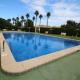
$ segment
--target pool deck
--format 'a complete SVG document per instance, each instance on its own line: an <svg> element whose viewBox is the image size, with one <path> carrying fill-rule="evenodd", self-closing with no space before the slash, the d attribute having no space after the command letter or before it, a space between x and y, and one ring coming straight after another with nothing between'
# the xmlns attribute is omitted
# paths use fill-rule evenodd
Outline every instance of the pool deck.
<svg viewBox="0 0 80 80"><path fill-rule="evenodd" d="M11 52L7 43L6 41L4 47L4 52L3 49L3 40L5 40L2 33L0 33L0 37L1 51L1 67L3 71L14 74L17 73L21 73L32 69L39 66L47 63L53 61L62 57L73 53L79 50L80 50L80 45L70 48L64 50L58 51L57 52L45 55L35 58L28 60L23 61L21 62L17 62L15 61L13 56Z"/></svg>

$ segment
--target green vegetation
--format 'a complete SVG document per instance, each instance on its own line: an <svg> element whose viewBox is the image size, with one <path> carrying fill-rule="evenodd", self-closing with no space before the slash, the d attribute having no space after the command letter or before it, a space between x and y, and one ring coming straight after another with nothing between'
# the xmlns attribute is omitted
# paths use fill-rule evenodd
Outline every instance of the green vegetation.
<svg viewBox="0 0 80 80"><path fill-rule="evenodd" d="M43 18L42 14L39 15L40 21L40 26L41 24L41 19Z"/></svg>
<svg viewBox="0 0 80 80"><path fill-rule="evenodd" d="M30 18L29 20L30 16L28 12L24 17L23 15L20 17L18 17L10 19L4 20L6 19L0 18L0 30L6 29L9 30L16 30L20 29L24 31L32 31L34 30L29 30L32 28L33 26L35 30L34 31L36 32L36 27L34 27L37 26L37 18L41 19L40 20L40 26L41 24L41 20L43 16L43 15L38 13L40 12L36 10L34 13L35 16L32 17L32 21ZM48 25L48 20L51 15L49 11L46 15L47 19L47 27ZM34 22L35 22L35 26L34 26ZM26 20L25 18L26 16ZM28 30L26 29L30 29Z"/></svg>
<svg viewBox="0 0 80 80"><path fill-rule="evenodd" d="M67 38L76 40L80 40L80 37L70 36L64 36L56 34L48 34L50 35L58 37Z"/></svg>
<svg viewBox="0 0 80 80"><path fill-rule="evenodd" d="M24 17L23 15L20 17L18 17L10 19L4 20L6 19L0 18L0 30L6 29L9 30L16 30L21 29L23 31L29 31L30 33L30 31L34 32L39 31L39 33L45 33L47 30L49 34L59 34L60 35L62 33L66 33L67 36L72 36L77 37L75 36L80 37L80 23L75 22L75 21L70 20L69 19L65 25L61 25L60 28L54 27L56 28L52 27L49 27L48 24L48 20L51 15L51 13L49 12L46 13L46 20L47 24L46 22L46 27L42 27L36 28L37 26L37 21L39 17L40 21L40 27L41 25L41 21L44 16L41 14L38 13L40 12L36 10L34 13L34 17L33 15L32 20L30 19L30 15L28 12ZM35 27L34 25L35 22ZM25 18L26 16L26 20Z"/></svg>
<svg viewBox="0 0 80 80"><path fill-rule="evenodd" d="M73 54L62 58L52 62L39 67L32 70L28 72L23 73L18 75L14 75L6 74L1 71L0 72L0 79L3 80L80 80L80 52L77 52Z"/></svg>
<svg viewBox="0 0 80 80"><path fill-rule="evenodd" d="M47 16L47 27L48 25L48 20L51 15L51 13L49 11L46 16Z"/></svg>
<svg viewBox="0 0 80 80"><path fill-rule="evenodd" d="M66 32L68 36L80 36L80 23L76 23L75 21L68 20L70 21L67 21L66 25L62 25L61 28L62 32Z"/></svg>

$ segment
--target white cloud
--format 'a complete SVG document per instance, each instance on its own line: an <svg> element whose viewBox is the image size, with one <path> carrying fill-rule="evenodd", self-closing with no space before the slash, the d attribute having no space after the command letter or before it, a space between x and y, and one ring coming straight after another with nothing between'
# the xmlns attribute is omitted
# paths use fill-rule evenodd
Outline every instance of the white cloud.
<svg viewBox="0 0 80 80"><path fill-rule="evenodd" d="M79 9L79 7L77 5L73 4L61 3L57 3L53 5L53 11L55 15L60 16L70 17L73 16L79 16L79 12L78 14L75 10ZM69 7L68 8L68 6L69 6Z"/></svg>
<svg viewBox="0 0 80 80"><path fill-rule="evenodd" d="M22 0L20 1L26 4L27 4L31 1L29 0Z"/></svg>
<svg viewBox="0 0 80 80"><path fill-rule="evenodd" d="M33 11L38 10L40 14L45 14L46 13L44 7L43 8L44 4L45 6L46 0L20 0L27 5L29 5L32 9Z"/></svg>
<svg viewBox="0 0 80 80"><path fill-rule="evenodd" d="M55 23L59 23L56 25L60 25L66 23L67 20L73 20L79 22L80 22L80 6L74 3L75 4L72 4L66 3L60 2L53 4L52 12L53 10L52 14L53 12L52 16L53 14L54 18L51 18L50 22L52 23L53 21L53 25Z"/></svg>
<svg viewBox="0 0 80 80"><path fill-rule="evenodd" d="M46 11L47 12L45 7L47 6L48 8L47 8L49 12L49 8L51 9L50 12L51 12L51 16L49 20L50 25L60 25L66 23L67 20L74 20L78 22L80 21L80 5L76 3L70 3L64 2L67 0L59 0L61 1L57 0L57 2L53 3L55 2L51 3L46 2L50 0L20 0L27 5L29 5L32 11L38 10L40 14L46 15ZM46 22L46 17L44 17L42 21L43 24L47 24L43 22Z"/></svg>

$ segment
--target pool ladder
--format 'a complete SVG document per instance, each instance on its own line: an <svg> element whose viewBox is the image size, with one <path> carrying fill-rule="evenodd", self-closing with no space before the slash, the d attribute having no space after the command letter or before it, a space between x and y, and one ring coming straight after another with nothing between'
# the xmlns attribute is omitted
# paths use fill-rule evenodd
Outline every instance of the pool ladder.
<svg viewBox="0 0 80 80"><path fill-rule="evenodd" d="M3 53L5 50L5 40L3 40Z"/></svg>

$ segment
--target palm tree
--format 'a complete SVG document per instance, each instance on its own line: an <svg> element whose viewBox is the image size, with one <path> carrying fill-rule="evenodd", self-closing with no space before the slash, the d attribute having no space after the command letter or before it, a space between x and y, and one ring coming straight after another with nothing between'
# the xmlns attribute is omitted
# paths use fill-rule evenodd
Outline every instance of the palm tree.
<svg viewBox="0 0 80 80"><path fill-rule="evenodd" d="M7 20L10 24L11 20L11 19L7 19Z"/></svg>
<svg viewBox="0 0 80 80"><path fill-rule="evenodd" d="M42 14L39 15L40 20L40 24L41 26L41 19L43 18ZM39 34L40 32L40 27L39 28Z"/></svg>
<svg viewBox="0 0 80 80"><path fill-rule="evenodd" d="M35 16L33 16L32 20L33 18L33 26L34 24Z"/></svg>
<svg viewBox="0 0 80 80"><path fill-rule="evenodd" d="M19 17L16 17L16 21L19 21Z"/></svg>
<svg viewBox="0 0 80 80"><path fill-rule="evenodd" d="M29 28L29 33L30 31L30 26L28 27L28 19L30 16L27 12L26 16L27 20L27 27Z"/></svg>
<svg viewBox="0 0 80 80"><path fill-rule="evenodd" d="M27 12L26 16L27 20L27 28L28 26L28 19L30 16Z"/></svg>
<svg viewBox="0 0 80 80"><path fill-rule="evenodd" d="M40 24L41 24L41 20L43 17L41 13L39 16L40 20Z"/></svg>
<svg viewBox="0 0 80 80"><path fill-rule="evenodd" d="M21 16L21 20L24 21L24 16Z"/></svg>
<svg viewBox="0 0 80 80"><path fill-rule="evenodd" d="M21 16L22 27L23 26L24 28L24 16Z"/></svg>
<svg viewBox="0 0 80 80"><path fill-rule="evenodd" d="M40 13L36 10L34 14L36 15L36 19L35 26L35 33L36 31L36 27L37 21L37 17L39 14Z"/></svg>
<svg viewBox="0 0 80 80"><path fill-rule="evenodd" d="M15 24L15 18L12 18L13 24L14 26Z"/></svg>
<svg viewBox="0 0 80 80"><path fill-rule="evenodd" d="M46 16L47 16L47 28L48 26L48 20L51 15L51 13L49 11Z"/></svg>
<svg viewBox="0 0 80 80"><path fill-rule="evenodd" d="M20 22L19 21L19 17L16 17L15 21L16 20L15 24L16 23Z"/></svg>

